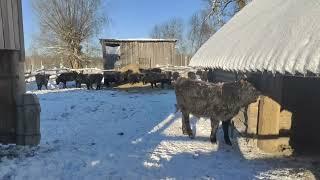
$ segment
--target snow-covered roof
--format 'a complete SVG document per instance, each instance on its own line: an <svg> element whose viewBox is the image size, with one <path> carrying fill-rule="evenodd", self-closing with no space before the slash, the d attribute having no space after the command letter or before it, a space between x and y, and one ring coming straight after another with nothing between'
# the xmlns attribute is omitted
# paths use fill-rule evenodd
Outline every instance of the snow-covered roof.
<svg viewBox="0 0 320 180"><path fill-rule="evenodd" d="M209 67L235 71L265 71L294 74L298 73L305 74L309 72L320 74L320 0L254 0L235 16L203 45L194 56L189 64L192 66Z"/></svg>
<svg viewBox="0 0 320 180"><path fill-rule="evenodd" d="M143 42L175 42L178 40L176 39L160 39L144 38L133 38L131 39L100 39L101 42L138 42L136 41Z"/></svg>

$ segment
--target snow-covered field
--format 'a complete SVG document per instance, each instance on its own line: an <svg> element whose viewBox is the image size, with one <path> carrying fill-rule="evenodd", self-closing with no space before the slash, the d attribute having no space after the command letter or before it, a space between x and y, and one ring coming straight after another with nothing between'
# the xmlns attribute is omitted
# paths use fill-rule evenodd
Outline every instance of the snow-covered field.
<svg viewBox="0 0 320 180"><path fill-rule="evenodd" d="M218 145L212 145L209 141L210 128L209 121L204 119L198 120L192 118L194 130L196 130L196 137L193 141L181 133L181 113L175 113L175 96L173 90L167 90L132 92L104 90L100 91L89 91L82 89L68 89L66 90L56 90L34 91L39 97L42 109L41 116L41 129L42 137L40 145L32 148L11 146L0 146L0 179L28 179L32 180L41 179L47 180L54 179L72 180L85 179L95 180L106 179L317 179L314 175L319 168L320 164L314 160L290 157L291 158L277 157L262 153L244 139L237 136L233 138L233 146L229 147L223 143L221 129L219 130Z"/></svg>

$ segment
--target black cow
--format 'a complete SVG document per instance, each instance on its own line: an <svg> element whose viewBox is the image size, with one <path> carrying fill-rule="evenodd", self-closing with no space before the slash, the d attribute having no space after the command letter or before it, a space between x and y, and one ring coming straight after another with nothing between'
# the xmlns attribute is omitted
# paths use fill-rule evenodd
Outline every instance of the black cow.
<svg viewBox="0 0 320 180"><path fill-rule="evenodd" d="M46 74L41 74L39 73L35 75L36 82L37 84L38 90L41 90L43 85L44 85L46 89L48 89L47 86L48 86L48 82L50 77L50 75Z"/></svg>
<svg viewBox="0 0 320 180"><path fill-rule="evenodd" d="M196 73L192 72L188 72L188 78L192 80L196 80L197 78L196 77Z"/></svg>
<svg viewBox="0 0 320 180"><path fill-rule="evenodd" d="M70 81L76 81L77 77L78 77L78 73L74 71L73 72L69 72L60 74L57 78L56 80L56 84L59 85L62 81L63 85L63 88L66 88L66 83Z"/></svg>
<svg viewBox="0 0 320 180"><path fill-rule="evenodd" d="M112 71L106 71L108 72L104 72L104 85L106 86L110 86L110 83L113 83L118 84L124 80L122 79L124 79L122 74L120 73L122 72Z"/></svg>
<svg viewBox="0 0 320 180"><path fill-rule="evenodd" d="M146 73L143 78L144 83L150 83L152 88L155 87L157 87L157 83L161 83L161 88L164 88L164 84L172 85L171 84L171 79L169 79L169 78L165 73L149 72L150 73Z"/></svg>
<svg viewBox="0 0 320 180"><path fill-rule="evenodd" d="M101 84L103 77L103 75L101 74L90 74L89 73L88 78L90 85L90 89L93 89L92 85L95 84L96 84L97 88L96 86L96 90L100 90L101 88Z"/></svg>
<svg viewBox="0 0 320 180"><path fill-rule="evenodd" d="M90 88L90 82L88 76L88 74L79 73L76 79L76 86L77 88L81 88L81 84L86 84L88 91Z"/></svg>
<svg viewBox="0 0 320 180"><path fill-rule="evenodd" d="M139 83L140 82L142 78L142 74L136 73L132 73L128 75L128 82L132 84Z"/></svg>
<svg viewBox="0 0 320 180"><path fill-rule="evenodd" d="M172 77L172 78L175 82L180 76L179 72L173 72Z"/></svg>

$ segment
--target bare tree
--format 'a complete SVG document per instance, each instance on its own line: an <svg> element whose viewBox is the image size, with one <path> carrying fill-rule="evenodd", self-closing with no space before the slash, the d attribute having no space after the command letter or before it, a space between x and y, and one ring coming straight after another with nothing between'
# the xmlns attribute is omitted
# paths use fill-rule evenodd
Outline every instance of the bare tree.
<svg viewBox="0 0 320 180"><path fill-rule="evenodd" d="M103 15L101 10L102 4L102 0L33 0L33 6L39 18L41 33L39 39L45 51L68 59L71 68L82 68L87 58L83 51L83 42L87 41L99 33L103 24L106 20Z"/></svg>
<svg viewBox="0 0 320 180"><path fill-rule="evenodd" d="M150 34L150 37L160 39L158 38L165 39L177 39L178 41L178 49L181 51L185 51L184 36L184 24L182 19L177 18L173 18L168 21L161 24L158 24L154 26Z"/></svg>
<svg viewBox="0 0 320 180"><path fill-rule="evenodd" d="M210 19L214 22L216 26L222 26L232 17L249 3L252 0L202 0L205 1L208 5L206 11L207 11L207 15L204 21L206 21Z"/></svg>
<svg viewBox="0 0 320 180"><path fill-rule="evenodd" d="M188 38L190 46L190 53L193 54L202 46L202 44L206 42L215 32L215 28L213 24L212 24L208 21L203 21L206 16L206 13L203 11L199 13L195 13L191 18L189 24L190 29L189 30L188 34Z"/></svg>

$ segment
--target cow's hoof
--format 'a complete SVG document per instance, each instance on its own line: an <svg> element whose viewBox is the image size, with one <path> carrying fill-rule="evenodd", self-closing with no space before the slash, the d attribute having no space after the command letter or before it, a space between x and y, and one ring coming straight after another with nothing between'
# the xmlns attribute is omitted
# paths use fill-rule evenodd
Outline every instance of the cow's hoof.
<svg viewBox="0 0 320 180"><path fill-rule="evenodd" d="M217 139L214 137L210 137L210 140L212 144L216 144L217 143Z"/></svg>
<svg viewBox="0 0 320 180"><path fill-rule="evenodd" d="M188 135L190 139L194 139L195 137L193 133L189 134Z"/></svg>
<svg viewBox="0 0 320 180"><path fill-rule="evenodd" d="M225 140L225 143L230 146L232 146L232 144L230 140Z"/></svg>
<svg viewBox="0 0 320 180"><path fill-rule="evenodd" d="M182 131L183 135L188 135L188 132L186 128L184 127L182 127Z"/></svg>

